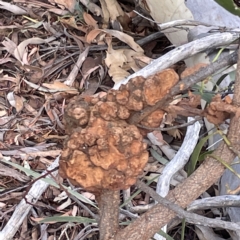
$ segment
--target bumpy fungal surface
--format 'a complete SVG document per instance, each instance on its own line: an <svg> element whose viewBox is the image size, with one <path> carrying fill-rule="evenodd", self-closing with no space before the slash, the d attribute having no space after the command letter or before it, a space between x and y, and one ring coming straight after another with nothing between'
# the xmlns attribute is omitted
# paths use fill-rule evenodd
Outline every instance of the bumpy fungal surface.
<svg viewBox="0 0 240 240"><path fill-rule="evenodd" d="M148 160L148 153L146 150L146 144L142 142L142 137L138 129L134 126L126 124L124 121L112 122L107 122L101 118L95 118L90 126L86 129L78 130L71 135L68 140L62 155L60 163L60 168L63 176L67 177L73 184L79 185L92 192L99 192L103 189L110 189L112 190L125 189L134 184L138 176L142 171Z"/></svg>
<svg viewBox="0 0 240 240"><path fill-rule="evenodd" d="M230 118L230 114L239 114L239 111L235 108L234 108L232 104L228 103L227 103L223 100L222 100L220 95L215 95L217 96L213 97L211 103L208 105L204 114L208 121L216 125L218 125L225 121L225 120Z"/></svg>
<svg viewBox="0 0 240 240"><path fill-rule="evenodd" d="M60 175L67 178L75 185L79 185L91 192L100 192L104 189L115 190L125 189L134 184L144 168L148 160L147 144L143 143L143 138L139 130L136 126L128 124L127 119L134 113L143 109L144 107L153 105L167 94L170 88L178 82L179 78L173 69L168 69L146 79L140 76L130 80L126 85L122 85L119 90L110 89L104 97L90 97L83 99L80 97L73 98L66 108L64 116L64 123L69 137L65 144L61 158L60 165ZM162 120L164 113L162 110L157 110L141 121L141 124L150 127L158 127Z"/></svg>

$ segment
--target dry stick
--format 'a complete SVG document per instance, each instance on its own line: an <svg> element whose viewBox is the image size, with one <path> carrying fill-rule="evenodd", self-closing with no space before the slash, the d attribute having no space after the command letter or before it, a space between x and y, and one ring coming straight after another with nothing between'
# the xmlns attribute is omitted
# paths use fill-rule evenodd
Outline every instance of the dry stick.
<svg viewBox="0 0 240 240"><path fill-rule="evenodd" d="M205 198L196 200L190 204L187 208L187 211L193 211L207 209L214 208L233 207L240 207L240 196L238 195L221 195L223 196L209 197Z"/></svg>
<svg viewBox="0 0 240 240"><path fill-rule="evenodd" d="M79 55L77 63L75 64L73 69L67 78L64 83L65 84L69 86L72 86L79 71L79 70L81 67L87 56L89 51L89 47L88 47Z"/></svg>
<svg viewBox="0 0 240 240"><path fill-rule="evenodd" d="M100 217L99 230L100 228L100 240L109 240L114 239L114 235L115 237L117 230L118 232L118 224L119 210L120 198L119 191L107 190L103 190L98 198L98 196L97 195L97 199L99 203Z"/></svg>
<svg viewBox="0 0 240 240"><path fill-rule="evenodd" d="M187 179L168 194L166 198L183 208L187 207L191 202L197 198L218 180L225 168L220 162L208 156L198 169ZM119 231L115 239L118 240L122 239L135 240L142 240L150 238L172 219L176 216L176 213L168 208L163 206L162 204L158 204L123 230ZM227 137L235 149L239 151L240 147L239 143L240 141L240 121L239 116L233 116L230 125ZM235 156L235 155L228 147L225 143L222 143L214 153L214 155L222 159L228 164L232 162ZM233 104L238 107L240 107L240 62L238 62L235 87L235 93L233 99ZM240 51L238 51L238 59L240 59Z"/></svg>
<svg viewBox="0 0 240 240"><path fill-rule="evenodd" d="M148 127L138 124L137 123L137 127L145 129L155 131L153 130L163 131L167 131L177 129L186 127L192 125L198 121L202 119L202 117L198 116L199 117L195 117L195 119L189 122L184 123L179 125L171 126L173 127L159 128L161 127L155 128Z"/></svg>
<svg viewBox="0 0 240 240"><path fill-rule="evenodd" d="M214 73L215 73L225 67L230 66L236 63L237 61L237 53L235 52L225 57L221 58L220 58L215 62L205 67L200 68L198 71L191 75L183 79L171 89L169 93L165 96L153 106L146 107L143 111L135 113L129 120L129 123L133 124L137 124L144 118L154 111L160 108L161 109L166 109L167 111L167 105L173 100L173 96L174 96L188 89L193 85L203 80Z"/></svg>
<svg viewBox="0 0 240 240"><path fill-rule="evenodd" d="M147 193L156 201L169 209L170 209L176 213L176 215L182 219L185 218L187 222L194 224L196 224L216 228L220 227L224 229L231 230L240 230L240 225L236 223L227 222L220 220L207 218L194 213L188 212L184 210L176 204L160 196L153 190L147 185L142 182L138 180L136 184L135 185L140 189L146 193Z"/></svg>

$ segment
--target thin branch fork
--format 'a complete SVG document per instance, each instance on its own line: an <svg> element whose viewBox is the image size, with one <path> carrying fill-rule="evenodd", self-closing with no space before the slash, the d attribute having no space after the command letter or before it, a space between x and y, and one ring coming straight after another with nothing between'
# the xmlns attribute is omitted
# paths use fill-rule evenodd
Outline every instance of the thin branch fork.
<svg viewBox="0 0 240 240"><path fill-rule="evenodd" d="M182 219L185 218L187 222L200 225L216 228L220 227L224 229L236 231L236 230L239 231L240 229L240 225L236 223L227 222L220 220L207 218L191 212L188 212L183 209L176 204L162 197L144 183L139 180L138 180L136 184L135 185L140 189L146 193L147 193L156 201L169 209L173 210L177 215L179 217Z"/></svg>

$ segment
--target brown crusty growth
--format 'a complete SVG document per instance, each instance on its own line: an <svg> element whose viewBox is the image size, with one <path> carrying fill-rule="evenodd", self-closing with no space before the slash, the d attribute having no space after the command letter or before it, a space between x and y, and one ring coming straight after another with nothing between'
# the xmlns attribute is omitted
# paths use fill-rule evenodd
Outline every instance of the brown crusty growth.
<svg viewBox="0 0 240 240"><path fill-rule="evenodd" d="M100 117L94 119L89 127L81 130L79 129L70 136L62 153L60 164L61 175L69 179L74 184L79 185L92 192L99 192L103 189L109 189L114 190L125 189L134 184L137 178L143 169L148 160L148 153L146 150L146 144L142 142L142 137L137 128L133 125L129 125L124 121L118 121L114 122L106 121Z"/></svg>
<svg viewBox="0 0 240 240"><path fill-rule="evenodd" d="M103 189L116 190L125 189L134 184L141 173L148 160L148 153L142 136L139 130L136 126L128 124L127 121L130 115L137 111L141 111L145 107L154 104L167 94L170 88L178 82L178 76L173 69L168 69L146 79L142 77L137 77L129 81L126 85L122 85L119 90L115 90L111 89L104 97L100 98L89 97L84 99L77 97L73 98L66 108L64 116L64 123L66 128L66 132L70 135L65 144L61 158L60 165L60 174L64 177L68 178L73 184L81 186L87 190L93 192L99 192ZM143 120L141 124L144 124L149 127L157 127L161 123L164 112L161 110L157 110Z"/></svg>
<svg viewBox="0 0 240 240"><path fill-rule="evenodd" d="M226 103L222 98L221 100L221 95L217 94L219 95L214 96L211 101L210 103L205 110L204 116L206 117L208 121L216 125L218 125L224 122L225 120L230 118L230 114L235 113L233 114L237 114L237 113L236 109L234 109L232 104L228 103Z"/></svg>

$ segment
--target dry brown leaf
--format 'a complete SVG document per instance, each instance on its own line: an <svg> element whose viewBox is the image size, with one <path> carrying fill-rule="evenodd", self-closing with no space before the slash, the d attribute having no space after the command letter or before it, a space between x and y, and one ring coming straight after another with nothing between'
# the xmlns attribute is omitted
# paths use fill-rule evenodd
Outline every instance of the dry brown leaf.
<svg viewBox="0 0 240 240"><path fill-rule="evenodd" d="M156 130L151 133L155 136L155 137L158 142L161 143L165 143L165 140L164 142L163 137L161 131L158 131ZM157 145L156 143L155 145Z"/></svg>
<svg viewBox="0 0 240 240"><path fill-rule="evenodd" d="M85 34L87 31L87 27L81 26L76 24L75 18L73 17L69 17L71 18L65 19L61 18L60 21L61 22L70 26L74 28L84 32Z"/></svg>
<svg viewBox="0 0 240 240"><path fill-rule="evenodd" d="M64 209L70 205L71 205L71 199L69 198L59 206L57 208L58 211L60 211Z"/></svg>
<svg viewBox="0 0 240 240"><path fill-rule="evenodd" d="M14 50L15 50L17 46L13 41L6 37L5 36L5 40L1 42L3 43L2 44L5 48L10 54L14 54Z"/></svg>
<svg viewBox="0 0 240 240"><path fill-rule="evenodd" d="M127 63L124 67L125 70L127 70L131 69L135 72L139 71L142 68L136 63L136 59L138 60L143 62L142 59L148 64L149 64L152 59L149 58L145 56L143 52L135 52L134 50L130 49L124 49L124 52L123 52L127 59ZM144 65L146 65L145 63ZM143 65L142 67L144 67Z"/></svg>
<svg viewBox="0 0 240 240"><path fill-rule="evenodd" d="M123 65L127 62L127 58L124 53L124 49L113 50L110 46L109 48L110 48L108 52L107 50L107 56L105 60L105 62L109 69L108 72L114 82L117 82L130 75L130 73L126 71L123 67Z"/></svg>
<svg viewBox="0 0 240 240"><path fill-rule="evenodd" d="M102 28L105 29L108 27L110 15L108 10L107 7L105 0L100 0L100 2L102 9L103 20L103 24Z"/></svg>
<svg viewBox="0 0 240 240"><path fill-rule="evenodd" d="M138 55L140 56L137 55L135 56L134 57L135 60L139 60L140 61L139 64L140 66L142 62L143 64L144 62L144 66L143 67L146 65L150 64L153 59L148 57L145 55Z"/></svg>
<svg viewBox="0 0 240 240"><path fill-rule="evenodd" d="M0 175L2 176L6 176L10 177L10 176L14 178L19 181L24 182L31 180L29 179L30 178L21 173L16 170L9 167L0 163Z"/></svg>
<svg viewBox="0 0 240 240"><path fill-rule="evenodd" d="M82 74L85 75L90 69L94 68L99 65L101 64L101 58L97 58L95 59L91 57L87 57L83 63L82 66Z"/></svg>
<svg viewBox="0 0 240 240"><path fill-rule="evenodd" d="M7 204L6 204L2 202L0 202L0 208L4 208Z"/></svg>
<svg viewBox="0 0 240 240"><path fill-rule="evenodd" d="M0 109L0 117L6 116L7 115L7 111L4 109Z"/></svg>
<svg viewBox="0 0 240 240"><path fill-rule="evenodd" d="M70 13L69 12L69 11L56 8L55 8L48 9L48 12L51 12L61 16L63 16Z"/></svg>
<svg viewBox="0 0 240 240"><path fill-rule="evenodd" d="M130 75L130 73L118 66L114 65L112 65L109 70L108 72L110 76L111 76L113 81L116 83L119 81L120 81Z"/></svg>
<svg viewBox="0 0 240 240"><path fill-rule="evenodd" d="M26 15L28 14L27 11L24 10L24 9L17 6L9 3L5 1L1 1L0 9L1 7L1 9L5 9L17 15Z"/></svg>
<svg viewBox="0 0 240 240"><path fill-rule="evenodd" d="M83 14L84 22L85 20L86 24L91 26L95 29L99 28L98 27L97 21L95 21L91 15L85 12Z"/></svg>
<svg viewBox="0 0 240 240"><path fill-rule="evenodd" d="M33 83L37 83L43 78L44 74L44 68L42 68L35 66L30 66L32 65L25 64L24 66L24 70L25 69L27 73L26 74L27 78ZM24 59L23 62L25 62Z"/></svg>
<svg viewBox="0 0 240 240"><path fill-rule="evenodd" d="M143 53L144 51L134 40L132 37L127 34L124 33L116 30L109 30L107 29L103 30L99 29L95 29L91 31L90 31L86 37L86 42L90 44L99 34L99 33L103 32L108 34L117 38L121 41L126 43L128 45L134 50L137 52L141 52Z"/></svg>
<svg viewBox="0 0 240 240"><path fill-rule="evenodd" d="M105 61L106 64L109 68L111 65L115 65L120 67L124 66L122 65L127 62L127 58L124 53L124 49L120 49L116 50L112 49L108 51L107 52L107 53Z"/></svg>
<svg viewBox="0 0 240 240"><path fill-rule="evenodd" d="M106 5L109 13L110 15L111 20L115 20L118 19L116 18L120 16L124 16L124 13L121 7L117 1L115 0L105 0Z"/></svg>
<svg viewBox="0 0 240 240"><path fill-rule="evenodd" d="M75 94L77 93L77 89L76 89L72 87L70 87L63 83L59 81L54 81L54 82L50 84L46 83L43 83L42 86L52 90L61 91L67 92L72 94L76 93Z"/></svg>
<svg viewBox="0 0 240 240"><path fill-rule="evenodd" d="M1 117L0 120L0 125L4 125L11 121L14 117L15 116L7 116L5 117Z"/></svg>
<svg viewBox="0 0 240 240"><path fill-rule="evenodd" d="M95 195L93 193L87 192L83 192L80 194L87 198L91 200L95 200Z"/></svg>
<svg viewBox="0 0 240 240"><path fill-rule="evenodd" d="M64 7L70 11L70 12L74 12L75 7L76 3L76 0L54 0L54 1L58 6L62 8L63 7ZM50 3L53 1L49 1Z"/></svg>
<svg viewBox="0 0 240 240"><path fill-rule="evenodd" d="M101 66L95 66L95 67L90 69L84 74L83 75L82 79L80 83L80 89L82 89L84 85L86 80L91 74L93 72ZM99 84L98 85L99 87Z"/></svg>
<svg viewBox="0 0 240 240"><path fill-rule="evenodd" d="M8 62L15 62L15 60L13 58L9 57L5 58L0 59L0 65Z"/></svg>
<svg viewBox="0 0 240 240"><path fill-rule="evenodd" d="M55 157L59 156L61 154L62 150L50 150L46 151L38 151L26 154L25 156L36 158L34 157L45 157L49 156L54 158ZM24 154L21 154L21 156L24 156Z"/></svg>
<svg viewBox="0 0 240 240"><path fill-rule="evenodd" d="M92 43L95 38L103 31L99 29L95 29L91 31L86 35L86 42L90 44L91 43Z"/></svg>
<svg viewBox="0 0 240 240"><path fill-rule="evenodd" d="M129 35L119 31L115 30L110 30L106 29L108 30L102 30L105 32L117 38L121 41L126 43L128 45L134 50L137 52L144 52L144 50L134 41L133 37L129 36Z"/></svg>
<svg viewBox="0 0 240 240"><path fill-rule="evenodd" d="M142 52L137 52L131 49L124 49L123 52L127 59L127 62L135 62L135 58L138 57L139 60L140 58L141 57L145 57L144 53Z"/></svg>
<svg viewBox="0 0 240 240"><path fill-rule="evenodd" d="M26 49L27 45L32 44L40 44L45 43L45 40L44 40L40 38L32 38L25 40L20 43L17 47L18 48L14 49L14 54L15 58L21 62L23 61L24 54L26 53Z"/></svg>

